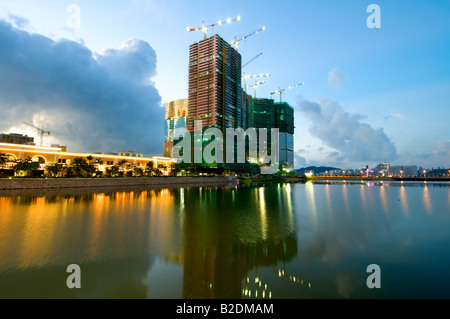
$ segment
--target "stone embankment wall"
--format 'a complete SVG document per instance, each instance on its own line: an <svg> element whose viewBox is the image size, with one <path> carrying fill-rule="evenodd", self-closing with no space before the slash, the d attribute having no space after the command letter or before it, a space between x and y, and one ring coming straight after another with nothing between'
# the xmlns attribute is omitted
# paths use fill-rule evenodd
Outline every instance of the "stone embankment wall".
<svg viewBox="0 0 450 319"><path fill-rule="evenodd" d="M163 187L168 186L173 187L186 185L189 186L216 185L228 185L231 183L238 183L238 179L226 176L224 177L219 176L215 177L160 177L110 178L23 178L5 178L0 179L0 190L44 189L77 188L111 187L136 186L159 186Z"/></svg>

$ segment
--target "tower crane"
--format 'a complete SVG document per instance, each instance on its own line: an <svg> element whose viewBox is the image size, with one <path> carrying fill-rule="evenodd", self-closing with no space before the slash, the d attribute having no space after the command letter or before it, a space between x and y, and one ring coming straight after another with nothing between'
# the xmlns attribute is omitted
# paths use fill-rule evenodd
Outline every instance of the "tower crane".
<svg viewBox="0 0 450 319"><path fill-rule="evenodd" d="M242 67L242 69L252 62L256 59L262 55L262 53L260 53L245 63Z"/></svg>
<svg viewBox="0 0 450 319"><path fill-rule="evenodd" d="M231 23L235 21L240 21L241 19L241 17L239 15L238 17L233 19L229 18L225 20L219 20L215 23L209 25L205 25L205 21L202 21L202 25L201 27L193 28L187 27L187 31L189 32L196 31L203 31L204 35L204 39L206 39L207 33L210 27L211 28L212 28L217 25L221 25L227 23Z"/></svg>
<svg viewBox="0 0 450 319"><path fill-rule="evenodd" d="M251 36L260 32L266 29L264 25L263 27L256 31L245 36L238 40L235 36L235 41L232 41L230 44L235 46L236 50L238 50L239 43L244 40Z"/></svg>
<svg viewBox="0 0 450 319"><path fill-rule="evenodd" d="M268 73L264 74L254 75L245 75L241 78L244 80L244 87L247 88L247 84L246 84L248 79L257 78L261 78L268 77L271 75Z"/></svg>
<svg viewBox="0 0 450 319"><path fill-rule="evenodd" d="M254 89L254 98L256 98L256 91L257 87L265 83L265 81L260 81L262 82L256 83L256 81L254 85L246 86L246 88L253 87Z"/></svg>
<svg viewBox="0 0 450 319"><path fill-rule="evenodd" d="M282 96L283 92L294 88L304 84L303 82L292 86L290 86L286 88L277 90L277 91L270 93L271 95L275 94L279 94L280 96L280 104L282 101Z"/></svg>
<svg viewBox="0 0 450 319"><path fill-rule="evenodd" d="M28 125L36 129L40 134L40 146L43 146L43 139L44 135L46 135L50 136L50 132L49 131L45 131L43 126L40 128L31 124L24 122L23 123Z"/></svg>

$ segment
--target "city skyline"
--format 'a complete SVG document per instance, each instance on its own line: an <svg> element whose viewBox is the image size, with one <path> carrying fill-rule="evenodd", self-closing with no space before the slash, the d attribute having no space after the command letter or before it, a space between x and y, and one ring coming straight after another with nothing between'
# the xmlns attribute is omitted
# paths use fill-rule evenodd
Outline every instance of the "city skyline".
<svg viewBox="0 0 450 319"><path fill-rule="evenodd" d="M75 151L106 151L131 147L138 152L163 154L164 103L187 97L189 45L202 39L203 32L187 33L186 27L196 27L230 17L240 16L241 20L228 25L217 26L208 32L208 36L218 34L229 42L265 26L264 31L240 43L239 49L243 65L262 52L260 56L242 70L247 74L271 73L257 91L257 97L279 99L270 92L301 82L306 84L282 95L282 99L295 108L295 132L294 137L296 168L312 165L336 166L344 169L375 164L386 161L396 165L414 165L425 167L447 167L450 162L450 137L447 123L450 80L448 56L450 27L445 21L450 5L444 2L425 4L419 1L375 2L349 1L344 5L329 1L311 2L286 2L274 8L269 1L243 3L234 1L212 6L203 0L190 5L181 1L124 1L117 5L98 0L94 3L62 1L56 5L48 1L17 1L0 5L0 40L5 49L0 54L0 68L6 76L1 79L0 105L5 116L0 121L2 132L34 133L22 125L22 121L38 122L54 133L47 140L66 144ZM379 4L382 28L369 28L366 21L371 14L366 9L372 3ZM22 60L12 59L19 49L23 52ZM133 105L132 113L124 109L124 105Z"/></svg>

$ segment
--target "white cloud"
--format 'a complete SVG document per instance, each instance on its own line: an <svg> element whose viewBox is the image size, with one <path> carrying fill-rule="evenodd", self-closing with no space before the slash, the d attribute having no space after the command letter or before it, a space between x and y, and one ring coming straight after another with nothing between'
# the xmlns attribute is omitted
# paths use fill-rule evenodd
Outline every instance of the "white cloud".
<svg viewBox="0 0 450 319"><path fill-rule="evenodd" d="M297 103L300 112L303 117L310 122L309 133L314 137L318 138L326 146L334 150L329 152L324 160L335 162L372 162L391 161L398 158L397 151L395 145L385 133L382 128L375 128L361 121L364 117L358 114L351 114L345 111L341 105L334 101L329 99L320 99L314 102L302 99L299 99Z"/></svg>
<svg viewBox="0 0 450 319"><path fill-rule="evenodd" d="M342 81L344 76L338 68L335 68L328 72L328 85L333 88L339 87L342 86Z"/></svg>

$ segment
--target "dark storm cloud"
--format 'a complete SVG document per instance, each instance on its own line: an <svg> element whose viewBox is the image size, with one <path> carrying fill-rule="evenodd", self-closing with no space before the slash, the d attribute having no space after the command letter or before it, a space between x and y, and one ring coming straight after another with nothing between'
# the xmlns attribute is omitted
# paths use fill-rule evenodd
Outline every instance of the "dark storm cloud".
<svg viewBox="0 0 450 319"><path fill-rule="evenodd" d="M382 128L375 128L361 121L364 117L358 114L352 114L345 112L341 105L334 101L327 99L323 99L315 101L311 101L300 99L297 102L301 115L312 123L308 129L313 136L319 138L324 144L338 151L327 154L330 160L331 157L335 161L391 161L397 158L397 154L396 147L385 133Z"/></svg>
<svg viewBox="0 0 450 319"><path fill-rule="evenodd" d="M23 121L41 125L52 132L52 140L68 146L69 150L85 152L131 150L148 154L155 153L162 153L164 111L161 105L161 98L150 78L156 74L156 54L147 42L136 40L125 40L119 49L108 49L98 55L81 44L68 40L54 40L39 34L25 32L4 21L0 21L0 105L1 111L0 130L5 131L20 127Z"/></svg>

